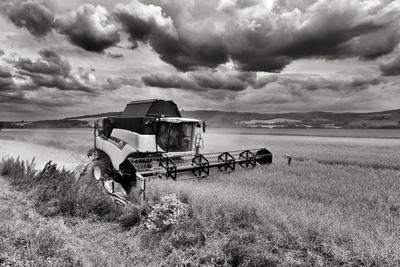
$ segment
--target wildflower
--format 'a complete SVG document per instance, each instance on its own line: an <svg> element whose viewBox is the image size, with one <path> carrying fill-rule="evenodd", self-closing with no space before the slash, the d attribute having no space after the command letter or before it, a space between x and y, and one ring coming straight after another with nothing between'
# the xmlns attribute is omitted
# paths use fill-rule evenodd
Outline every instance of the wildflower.
<svg viewBox="0 0 400 267"><path fill-rule="evenodd" d="M150 231L158 231L170 226L175 225L184 220L188 217L188 205L182 202L177 198L176 194L171 194L161 198L160 203L155 204L152 210L149 214L146 220L145 224L146 228Z"/></svg>

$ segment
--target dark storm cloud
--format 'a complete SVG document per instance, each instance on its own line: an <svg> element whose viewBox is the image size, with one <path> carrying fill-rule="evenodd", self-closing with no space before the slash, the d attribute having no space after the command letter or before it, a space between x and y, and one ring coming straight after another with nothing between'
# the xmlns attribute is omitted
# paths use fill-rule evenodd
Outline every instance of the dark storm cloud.
<svg viewBox="0 0 400 267"><path fill-rule="evenodd" d="M88 51L99 52L116 44L120 41L118 29L114 23L111 15L103 6L94 6L89 4L83 5L68 13L57 14L57 18L55 20L56 14L45 6L36 2L28 2L22 3L17 1L15 4L10 0L4 8L9 18L16 26L25 28L33 35L37 37L44 37L54 29L68 38L71 43Z"/></svg>
<svg viewBox="0 0 400 267"><path fill-rule="evenodd" d="M343 45L343 50L349 55L359 55L361 59L372 60L379 57L384 55L389 54L398 46L400 39L400 32L397 25L394 23L392 23L381 29L371 33L365 34L350 41Z"/></svg>
<svg viewBox="0 0 400 267"><path fill-rule="evenodd" d="M156 73L143 76L142 79L145 84L152 87L184 89L194 91L202 95L204 91L209 91L214 89L234 91L242 91L248 89L267 89L271 87L279 87L296 88L296 92L305 91L327 90L334 91L346 91L350 92L361 91L369 88L370 86L377 85L385 81L379 77L368 77L364 76L348 77L310 77L302 75L295 77L287 76L283 75L279 76L275 75L262 76L258 77L255 72L226 71L198 70L181 74L176 74Z"/></svg>
<svg viewBox="0 0 400 267"><path fill-rule="evenodd" d="M132 2L132 4L124 6L119 4L114 12L117 17L121 22L124 26L128 32L132 41L138 40L143 41L147 41L151 33L158 31L162 34L163 32L173 28L172 20L167 18L162 15L162 11L160 7L152 6L146 6L138 2ZM142 10L150 10L147 13Z"/></svg>
<svg viewBox="0 0 400 267"><path fill-rule="evenodd" d="M143 86L143 82L127 77L116 77L98 81L92 71L81 68L76 71L72 70L68 61L62 58L52 50L44 49L39 52L40 57L36 60L32 60L28 58L9 58L5 61L14 68L0 66L0 108L6 110L10 113L17 113L21 110L29 110L37 115L42 111L54 111L61 107L69 107L83 103L88 103L99 96L120 88L124 86L129 86L138 88Z"/></svg>
<svg viewBox="0 0 400 267"><path fill-rule="evenodd" d="M258 71L279 72L294 59L316 57L332 59L350 57L354 56L362 58L374 58L383 54L390 53L398 42L398 37L396 37L396 41L387 46L385 50L378 49L374 49L363 51L353 45L345 43L356 37L382 28L383 26L370 23L366 23L347 28L333 28L328 27L324 28L300 31L296 33L288 33L284 31L270 34L261 32L256 34L248 32L236 32L233 28L231 36L226 37L230 40L229 51L231 57L237 64L240 69L248 71ZM237 43L244 44L238 47ZM340 17L335 19L341 20Z"/></svg>
<svg viewBox="0 0 400 267"><path fill-rule="evenodd" d="M261 74L258 75L254 72L245 72L220 69L219 71L208 69L203 69L184 73L171 74L165 73L155 73L143 76L142 79L145 85L153 87L164 88L172 88L192 91L197 94L211 100L218 90L225 90L225 97L233 96L244 91L248 91L255 95L272 90L273 95L268 95L268 101L273 101L270 99L285 99L286 102L292 97L300 98L308 96L313 92L327 90L334 92L351 93L364 91L373 86L385 83L385 79L379 76L369 76L365 75L345 76L342 75L334 76L284 75L270 74L271 75ZM283 97L279 97L279 90L286 91L290 94Z"/></svg>
<svg viewBox="0 0 400 267"><path fill-rule="evenodd" d="M24 80L23 85L20 85L20 89L32 91L41 88L54 88L63 91L71 91L82 92L93 95L98 95L104 90L115 90L128 83L127 81L123 80L122 81L111 79L106 80L105 83L97 82L94 74L88 70L81 69L77 72L71 72L71 68L70 63L66 60L61 58L58 54L53 51L48 49L44 49L39 52L40 58L34 61L28 58L21 58L14 60L8 60L8 62L14 66L18 75L18 78Z"/></svg>
<svg viewBox="0 0 400 267"><path fill-rule="evenodd" d="M0 91L3 91L10 90L14 83L13 79L12 78L12 74L9 70L5 68L0 66Z"/></svg>
<svg viewBox="0 0 400 267"><path fill-rule="evenodd" d="M34 90L41 87L54 88L61 90L82 91L90 93L95 93L97 89L90 81L89 73L85 73L71 74L71 67L68 61L62 58L57 54L55 52L48 49L44 49L39 52L40 58L34 61L28 58L20 58L11 62L16 69L18 74L22 76L24 79L30 82L25 86L31 90Z"/></svg>
<svg viewBox="0 0 400 267"><path fill-rule="evenodd" d="M273 13L271 19L266 17L256 17L249 21L244 23L239 20L233 21L227 24L226 33L227 46L231 57L241 69L253 71L267 71L278 72L293 60L303 58L317 57L331 59L350 57L357 57L365 59L372 59L391 52L399 42L399 31L394 25L399 22L399 9L396 16L386 15L389 11L380 10L372 14L368 13L359 2L355 1L346 2L342 1L335 2L319 0L302 11L297 9L291 10L285 10L285 14L277 17ZM379 42L375 41L380 35ZM236 17L243 17L239 13Z"/></svg>
<svg viewBox="0 0 400 267"><path fill-rule="evenodd" d="M49 9L42 5L32 2L28 2L20 5L14 6L9 10L8 15L9 19L17 26L26 28L31 34L37 37L42 37L46 35L53 29L54 23L54 14Z"/></svg>
<svg viewBox="0 0 400 267"><path fill-rule="evenodd" d="M154 73L142 77L142 80L147 86L163 88L175 88L179 89L196 90L201 90L202 88L200 87L195 83L189 79L188 78L177 75L166 74L162 73Z"/></svg>
<svg viewBox="0 0 400 267"><path fill-rule="evenodd" d="M136 45L138 41L148 42L164 61L183 71L193 70L200 67L214 67L231 59L236 63L239 69L247 71L258 71L279 72L292 61L301 58L319 58L334 59L350 57L358 57L362 59L373 59L391 52L399 44L400 34L398 27L400 16L400 7L393 1L383 3L352 1L300 1L286 2L276 1L271 4L261 0L243 1L222 1L206 6L199 0L185 2L169 0L161 2L146 0L152 4L144 4L134 0L129 5L118 4L114 12L130 36L132 43Z"/></svg>
<svg viewBox="0 0 400 267"><path fill-rule="evenodd" d="M46 6L33 2L11 4L7 11L8 16L18 27L24 27L34 35L42 37L54 29L68 38L72 44L89 51L100 52L120 42L120 30L126 31L134 48L138 46L138 42L148 43L162 60L182 71L191 71L204 67L214 68L231 60L236 64L236 68L245 71L256 71L279 72L294 60L304 58L314 58L337 59L352 57L370 60L389 53L399 44L400 38L399 24L400 18L400 7L396 1L330 1L326 0L304 1L223 0L219 1L207 1L201 0L185 1L167 0L163 1L145 0L132 0L131 4L117 4L115 9L111 12L101 6L83 5L67 13L53 14ZM114 22L114 17L120 24Z"/></svg>
<svg viewBox="0 0 400 267"><path fill-rule="evenodd" d="M400 56L397 56L392 60L388 62L384 63L380 65L380 69L383 75L388 76L393 76L400 75Z"/></svg>
<svg viewBox="0 0 400 267"><path fill-rule="evenodd" d="M99 89L96 84L92 84L90 81L90 77L86 74L78 74L66 77L58 75L44 75L33 73L22 73L31 78L32 82L30 89L34 89L42 87L53 88L57 88L58 90L71 91L78 91L85 92L91 94L99 94Z"/></svg>
<svg viewBox="0 0 400 267"><path fill-rule="evenodd" d="M8 78L12 77L12 74L7 68L0 66L0 77L3 78Z"/></svg>
<svg viewBox="0 0 400 267"><path fill-rule="evenodd" d="M355 92L365 90L369 88L370 86L377 85L385 81L380 77L359 76L355 77L309 77L301 76L293 78L294 77L281 76L275 81L282 86L295 87L304 91L310 91L323 90Z"/></svg>
<svg viewBox="0 0 400 267"><path fill-rule="evenodd" d="M5 53L4 51L0 49L0 57L6 54Z"/></svg>
<svg viewBox="0 0 400 267"><path fill-rule="evenodd" d="M377 85L382 83L385 81L380 77L356 77L352 79L350 83L351 87L356 89L357 90L362 90L366 89L370 86Z"/></svg>
<svg viewBox="0 0 400 267"><path fill-rule="evenodd" d="M185 71L195 70L200 67L209 67L211 68L216 67L220 64L227 62L228 58L228 54L226 53L226 49L222 41L216 36L209 36L205 39L199 42L191 39L191 36L187 36L187 40L183 37L178 40L167 35L152 35L150 39L150 43L154 50L159 54L161 59L177 68L178 70Z"/></svg>
<svg viewBox="0 0 400 267"><path fill-rule="evenodd" d="M68 61L60 58L60 56L53 51L48 49L44 49L39 52L40 57L35 63L28 58L21 58L13 62L15 67L22 71L25 71L29 73L43 74L54 75L58 75L66 77L70 74L71 67Z"/></svg>
<svg viewBox="0 0 400 267"><path fill-rule="evenodd" d="M116 45L120 40L118 30L116 26L113 22L110 14L104 7L87 4L82 6L81 6L75 11L70 12L69 14L57 19L56 24L59 32L67 36L72 43L88 51L100 52L107 48Z"/></svg>
<svg viewBox="0 0 400 267"><path fill-rule="evenodd" d="M214 90L219 89L221 90L238 91L244 90L250 86L255 85L256 81L256 74L251 72L223 71L216 71L208 69L199 70L175 75L160 73L156 73L148 75L142 77L143 82L148 86L164 88L172 88L193 90L197 91Z"/></svg>
<svg viewBox="0 0 400 267"><path fill-rule="evenodd" d="M131 40L135 47L137 46L137 41L149 42L152 47L160 56L162 60L174 66L180 70L186 71L194 69L198 67L215 67L228 60L228 55L224 44L220 37L204 25L194 31L186 30L184 34L177 31L171 18L164 15L161 7L152 5L146 5L137 1L133 1L128 5L119 4L114 11L115 16L117 17L129 35Z"/></svg>
<svg viewBox="0 0 400 267"><path fill-rule="evenodd" d="M198 71L190 73L189 76L192 80L202 88L213 89L221 89L233 91L240 91L246 89L250 85L254 85L256 77L256 73L251 72L247 72L227 71L226 72L205 70L206 71Z"/></svg>

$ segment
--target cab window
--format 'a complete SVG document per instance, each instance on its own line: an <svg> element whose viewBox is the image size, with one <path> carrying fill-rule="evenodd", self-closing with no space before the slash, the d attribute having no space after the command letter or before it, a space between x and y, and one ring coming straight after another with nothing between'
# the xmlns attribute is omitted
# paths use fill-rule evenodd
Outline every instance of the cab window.
<svg viewBox="0 0 400 267"><path fill-rule="evenodd" d="M192 149L193 138L194 130L194 123L174 123L162 122L160 126L160 131L158 141L158 145L164 150L168 152L174 152L191 151Z"/></svg>

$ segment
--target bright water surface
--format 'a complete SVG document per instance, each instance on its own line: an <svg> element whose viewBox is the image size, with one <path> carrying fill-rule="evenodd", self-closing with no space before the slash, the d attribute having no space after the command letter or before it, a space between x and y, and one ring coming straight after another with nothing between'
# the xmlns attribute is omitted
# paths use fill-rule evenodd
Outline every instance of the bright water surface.
<svg viewBox="0 0 400 267"><path fill-rule="evenodd" d="M388 139L390 140L380 140L385 143L390 142L396 143L399 142L391 139L400 139L400 129L276 129L232 128L218 128L214 129L207 129L207 132L203 135L205 142L205 151L215 151L250 148L264 147L275 140L291 140L306 141L343 142L351 140L364 143L368 143L370 139ZM5 139L23 141L77 151L84 152L88 149L93 146L93 129L3 129L0 133L0 139Z"/></svg>

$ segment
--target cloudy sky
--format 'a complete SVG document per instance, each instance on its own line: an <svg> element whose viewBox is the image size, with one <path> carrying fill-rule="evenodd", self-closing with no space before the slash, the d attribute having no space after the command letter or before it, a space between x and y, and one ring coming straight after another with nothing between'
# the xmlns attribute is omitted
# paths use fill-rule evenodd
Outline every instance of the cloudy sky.
<svg viewBox="0 0 400 267"><path fill-rule="evenodd" d="M400 108L400 1L380 0L148 0L67 0L0 0L0 108L1 120L46 119L121 110L131 100L152 98L173 99L182 109L213 109L258 112L262 113L300 111L374 111Z"/></svg>

